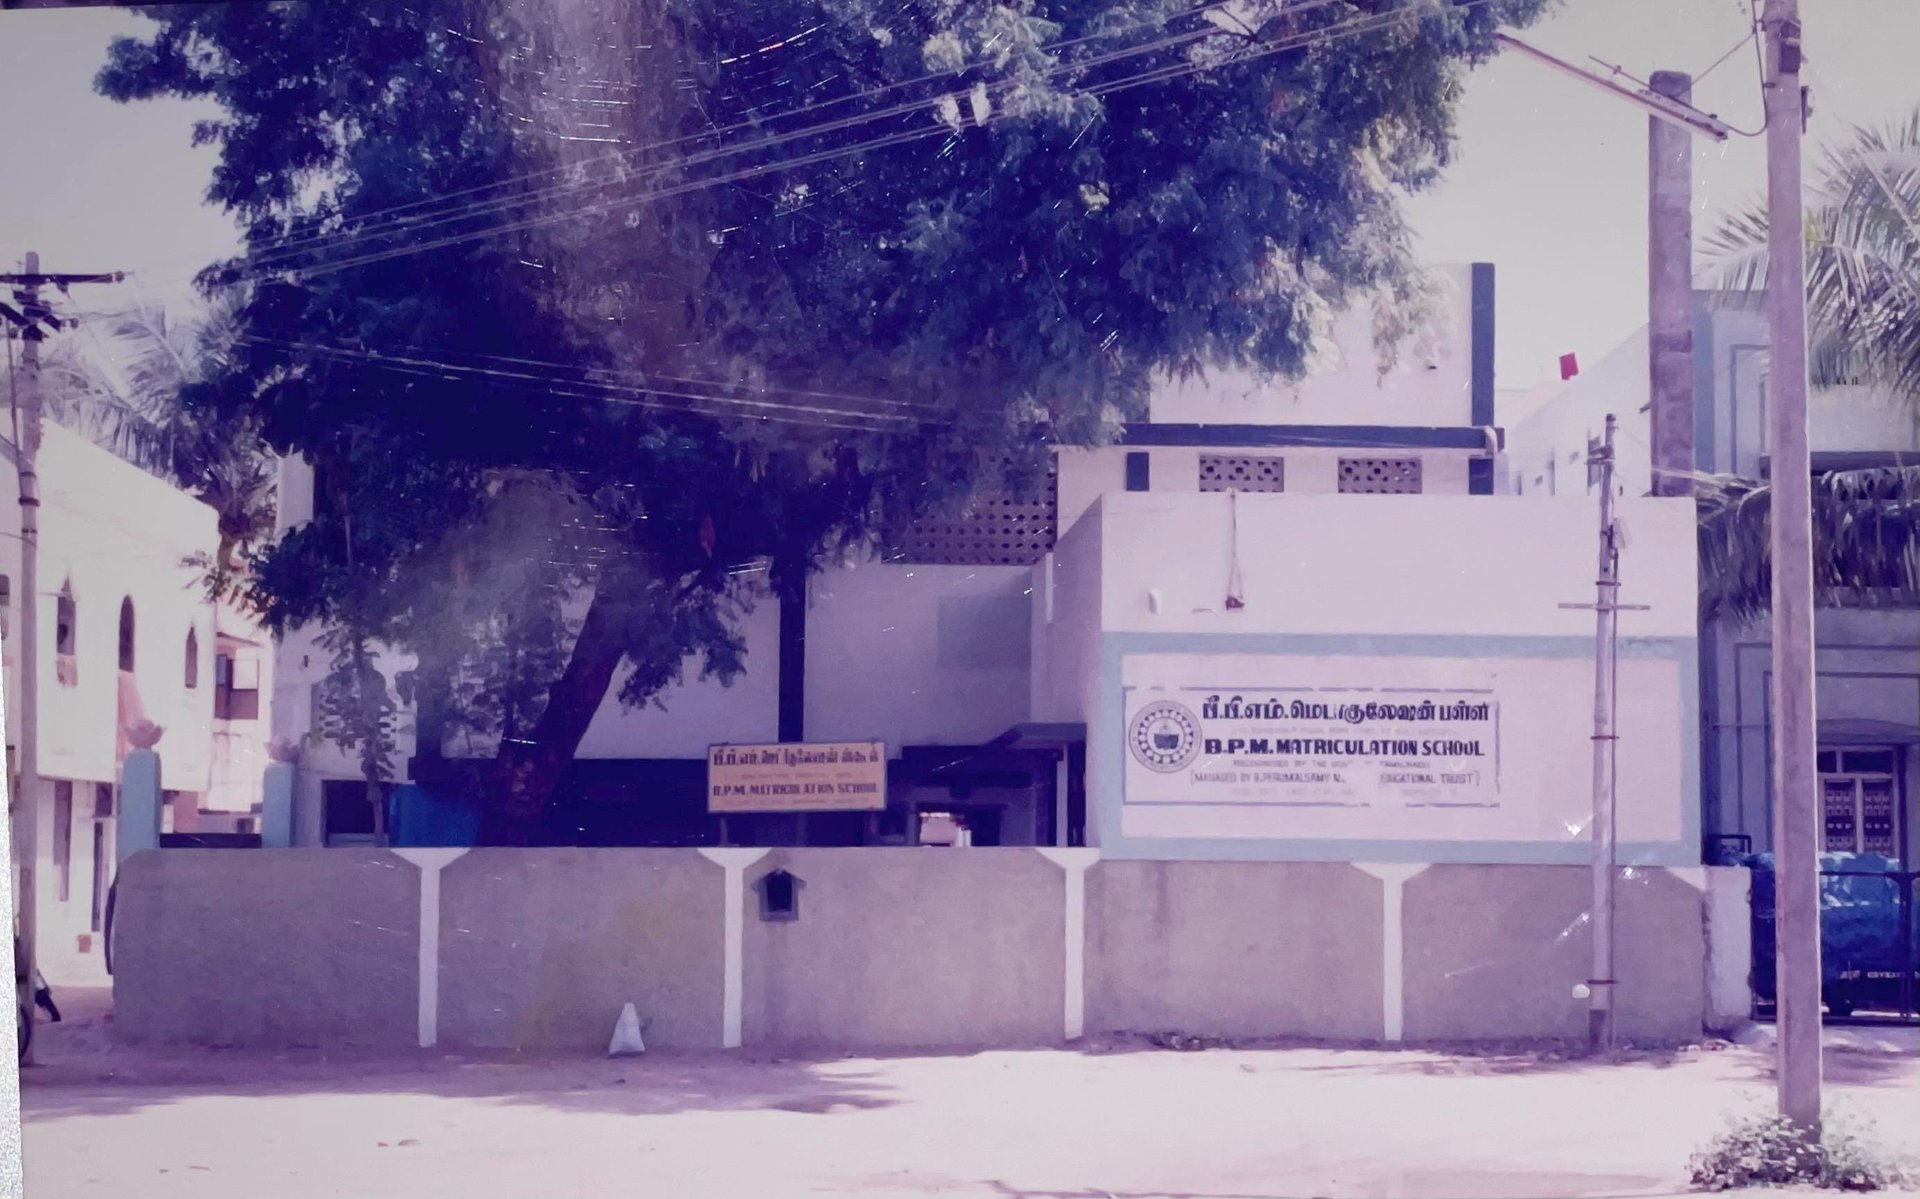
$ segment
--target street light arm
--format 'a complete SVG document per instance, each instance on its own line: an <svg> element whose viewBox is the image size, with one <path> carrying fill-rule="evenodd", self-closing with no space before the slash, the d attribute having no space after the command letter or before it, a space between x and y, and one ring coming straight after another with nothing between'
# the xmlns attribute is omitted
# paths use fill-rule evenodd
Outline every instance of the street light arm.
<svg viewBox="0 0 1920 1199"><path fill-rule="evenodd" d="M1717 141L1725 141L1735 130L1717 117L1681 102L1646 89L1631 89L1547 53L1504 32L1495 34L1497 42L1534 60L1644 109L1657 118Z"/></svg>

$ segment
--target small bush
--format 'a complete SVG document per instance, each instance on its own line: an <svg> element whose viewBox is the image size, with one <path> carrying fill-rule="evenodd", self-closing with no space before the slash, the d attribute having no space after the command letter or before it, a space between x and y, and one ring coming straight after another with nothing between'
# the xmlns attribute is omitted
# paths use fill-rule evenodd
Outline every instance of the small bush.
<svg viewBox="0 0 1920 1199"><path fill-rule="evenodd" d="M1775 1114L1740 1120L1693 1157L1688 1167L1692 1185L1708 1191L1723 1191L1742 1187L1796 1185L1851 1191L1872 1191L1905 1185L1914 1177L1909 1168L1838 1121L1826 1120L1819 1141L1813 1141L1783 1116Z"/></svg>

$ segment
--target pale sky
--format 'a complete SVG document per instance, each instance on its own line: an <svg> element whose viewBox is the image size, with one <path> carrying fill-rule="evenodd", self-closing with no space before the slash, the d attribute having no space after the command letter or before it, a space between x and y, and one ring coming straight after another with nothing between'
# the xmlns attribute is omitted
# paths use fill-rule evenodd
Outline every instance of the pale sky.
<svg viewBox="0 0 1920 1199"><path fill-rule="evenodd" d="M1408 204L1424 257L1433 262L1491 261L1497 265L1499 386L1521 390L1551 377L1558 355L1573 351L1591 363L1646 322L1646 116L1641 110L1527 60L1508 54L1472 76L1462 108L1457 161L1439 189ZM15 264L24 249L39 249L45 269L91 271L139 268L138 287L156 298L178 294L195 269L238 244L231 221L200 202L215 153L190 147L191 122L208 110L181 101L116 105L92 93L91 81L112 35L148 27L130 12L94 10L0 12L0 152L0 262ZM1808 167L1818 165L1818 146L1858 123L1881 124L1904 116L1920 103L1913 49L1920 45L1920 0L1804 0L1807 77L1815 92ZM1662 68L1702 73L1745 34L1749 21L1745 0L1562 0L1559 10L1520 36L1562 58L1582 62L1594 55L1643 78ZM1764 180L1764 141L1737 137L1723 144L1696 139L1696 237L1703 239L1720 213L1758 199ZM1725 60L1696 86L1695 103L1741 128L1758 129L1760 105L1755 59L1750 45Z"/></svg>

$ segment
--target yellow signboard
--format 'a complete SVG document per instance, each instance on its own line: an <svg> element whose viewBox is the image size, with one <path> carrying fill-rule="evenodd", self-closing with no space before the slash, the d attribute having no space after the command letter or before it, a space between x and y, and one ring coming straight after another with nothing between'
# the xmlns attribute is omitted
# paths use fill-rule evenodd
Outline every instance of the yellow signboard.
<svg viewBox="0 0 1920 1199"><path fill-rule="evenodd" d="M839 810L883 810L886 805L886 752L882 742L819 744L719 745L709 747L708 776L709 812L793 812Z"/></svg>

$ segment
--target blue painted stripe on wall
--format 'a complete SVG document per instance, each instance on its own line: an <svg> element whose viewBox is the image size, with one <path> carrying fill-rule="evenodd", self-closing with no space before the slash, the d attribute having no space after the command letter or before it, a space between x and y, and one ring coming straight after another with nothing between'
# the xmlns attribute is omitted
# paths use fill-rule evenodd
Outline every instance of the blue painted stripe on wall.
<svg viewBox="0 0 1920 1199"><path fill-rule="evenodd" d="M1135 424L1126 425L1121 440L1127 446L1198 447L1264 447L1383 448L1484 450L1487 438L1478 426L1282 425L1210 424Z"/></svg>
<svg viewBox="0 0 1920 1199"><path fill-rule="evenodd" d="M1486 427L1496 424L1495 317L1495 269L1492 263L1474 263L1471 268L1471 422L1477 426Z"/></svg>
<svg viewBox="0 0 1920 1199"><path fill-rule="evenodd" d="M1103 860L1210 860L1214 861L1416 863L1479 865L1505 864L1587 866L1592 855L1587 841L1548 842L1325 840L1122 838L1101 848ZM1687 841L1619 844L1616 848L1619 866L1636 868L1701 865L1700 847Z"/></svg>
<svg viewBox="0 0 1920 1199"><path fill-rule="evenodd" d="M1495 356L1495 271L1492 263L1474 263L1471 269L1471 422L1477 426L1490 427L1496 423ZM1468 492L1474 495L1492 495L1494 491L1494 461L1489 457L1471 459L1468 465Z"/></svg>
<svg viewBox="0 0 1920 1199"><path fill-rule="evenodd" d="M1591 861L1590 844L1583 840L1552 842L1231 838L1130 838L1121 833L1125 778L1123 658L1136 653L1269 653L1273 654L1493 658L1591 658L1595 646L1591 637L1418 634L1236 634L1111 632L1102 634L1096 712L1088 727L1088 755L1105 767L1097 794L1088 799L1093 819L1088 838L1108 857L1130 859L1281 861L1357 861L1516 864L1585 864ZM1681 837L1674 842L1620 843L1616 849L1622 866L1694 866L1701 862L1699 748L1698 736L1681 737ZM1617 649L1620 658L1671 659L1680 665L1683 720L1699 728L1698 645L1693 637L1621 638Z"/></svg>
<svg viewBox="0 0 1920 1199"><path fill-rule="evenodd" d="M1702 293L1696 293L1693 324L1694 354L1695 424L1694 428L1695 464L1697 470L1709 472L1714 471L1717 458L1715 418L1717 395L1717 379L1714 360L1715 349L1714 324L1711 308Z"/></svg>
<svg viewBox="0 0 1920 1199"><path fill-rule="evenodd" d="M1466 634L1358 634L1106 632L1102 640L1120 653L1249 653L1522 658L1547 657L1592 657L1595 640L1590 636ZM1693 652L1694 637L1621 637L1618 646L1620 657L1683 659Z"/></svg>

